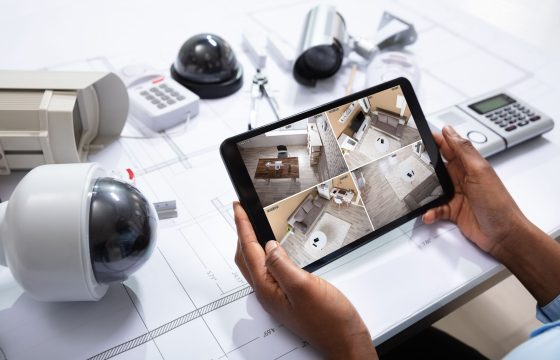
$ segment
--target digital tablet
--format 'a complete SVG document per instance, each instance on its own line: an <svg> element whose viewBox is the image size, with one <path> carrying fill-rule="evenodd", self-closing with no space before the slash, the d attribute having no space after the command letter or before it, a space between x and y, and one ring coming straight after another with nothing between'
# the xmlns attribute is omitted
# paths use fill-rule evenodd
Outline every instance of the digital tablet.
<svg viewBox="0 0 560 360"><path fill-rule="evenodd" d="M399 78L276 122L227 139L221 145L220 150L222 158L241 203L248 215L261 245L275 238L284 248L295 263L309 271L314 270L422 214L428 209L447 202L453 196L453 186L413 89L407 79Z"/></svg>

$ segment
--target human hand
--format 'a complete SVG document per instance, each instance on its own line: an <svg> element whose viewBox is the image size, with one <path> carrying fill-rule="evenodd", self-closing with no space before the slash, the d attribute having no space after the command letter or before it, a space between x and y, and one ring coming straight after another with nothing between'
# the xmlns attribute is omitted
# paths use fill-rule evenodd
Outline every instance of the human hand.
<svg viewBox="0 0 560 360"><path fill-rule="evenodd" d="M464 235L485 251L493 255L499 251L500 246L518 232L519 228L527 225L528 221L523 214L491 166L480 154L468 140L460 137L450 125L443 128L442 134L434 133L434 138L444 158L448 161L447 168L455 188L455 194L449 203L429 210L423 215L423 221L428 224L432 223L440 219L449 220L457 224Z"/></svg>
<svg viewBox="0 0 560 360"><path fill-rule="evenodd" d="M291 261L283 248L275 241L269 241L266 245L266 250L259 244L251 224L241 205L237 202L233 204L238 235L238 242L235 260L247 282L252 286L259 301L265 310L296 334L307 341L329 359L378 359L368 330L354 307L340 291L326 281L301 269Z"/></svg>

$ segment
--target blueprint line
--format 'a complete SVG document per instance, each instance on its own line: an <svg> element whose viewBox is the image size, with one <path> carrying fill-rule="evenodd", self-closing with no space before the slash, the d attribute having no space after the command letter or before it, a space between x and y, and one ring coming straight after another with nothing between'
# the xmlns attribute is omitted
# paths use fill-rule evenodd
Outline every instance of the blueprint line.
<svg viewBox="0 0 560 360"><path fill-rule="evenodd" d="M115 346L96 355L87 360L106 360L134 348L144 344L177 328L215 310L235 301L247 296L253 292L253 289L249 286L248 286L232 294L219 299L192 311L135 338Z"/></svg>

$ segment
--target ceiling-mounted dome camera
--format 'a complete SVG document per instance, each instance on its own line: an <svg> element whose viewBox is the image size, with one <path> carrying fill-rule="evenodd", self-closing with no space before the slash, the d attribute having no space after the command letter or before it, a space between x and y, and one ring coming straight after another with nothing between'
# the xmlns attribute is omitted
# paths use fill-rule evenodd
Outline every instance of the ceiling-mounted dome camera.
<svg viewBox="0 0 560 360"><path fill-rule="evenodd" d="M243 69L241 65L238 61L229 43L219 36L209 33L203 33L191 37L183 44L170 70L172 78L195 93L201 98L205 99L218 98L232 94L241 88L243 84Z"/></svg>
<svg viewBox="0 0 560 360"><path fill-rule="evenodd" d="M155 246L157 226L157 216L152 204L132 185L107 176L107 172L96 163L77 164L44 165L31 170L17 186L8 202L0 203L0 265L8 266L16 280L30 296L38 300L59 301L99 300L106 292L109 283L124 280L144 264L150 256Z"/></svg>

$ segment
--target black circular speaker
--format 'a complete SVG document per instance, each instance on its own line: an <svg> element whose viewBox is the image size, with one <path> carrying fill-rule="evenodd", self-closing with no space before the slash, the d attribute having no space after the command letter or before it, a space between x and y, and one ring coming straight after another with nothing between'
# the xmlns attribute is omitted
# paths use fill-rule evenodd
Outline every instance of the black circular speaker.
<svg viewBox="0 0 560 360"><path fill-rule="evenodd" d="M243 84L243 70L241 65L237 60L231 46L223 39L216 35L208 33L202 33L194 36L190 38L183 44L175 61L170 70L172 78L187 88L195 93L201 98L219 98L232 94L241 88Z"/></svg>

